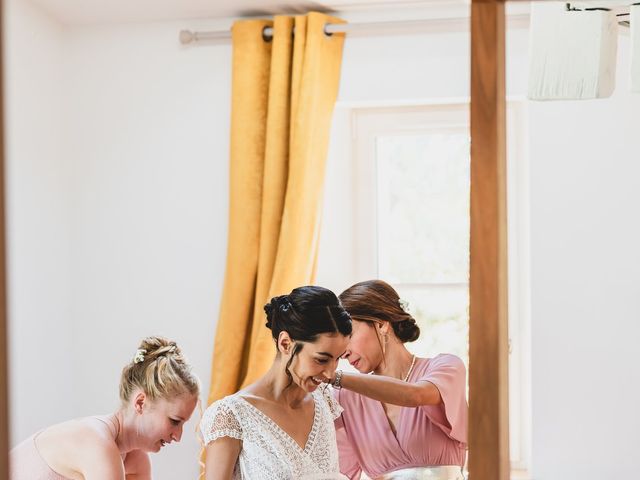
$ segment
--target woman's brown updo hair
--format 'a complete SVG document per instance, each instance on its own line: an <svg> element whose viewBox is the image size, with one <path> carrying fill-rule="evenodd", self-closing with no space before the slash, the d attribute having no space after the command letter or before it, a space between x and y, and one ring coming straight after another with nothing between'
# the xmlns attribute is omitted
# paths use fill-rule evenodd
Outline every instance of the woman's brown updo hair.
<svg viewBox="0 0 640 480"><path fill-rule="evenodd" d="M353 320L362 321L369 323L378 323L382 321L389 321L397 338L403 343L415 341L420 336L420 329L413 317L401 307L398 293L387 283L381 280L370 280L358 283L350 287L340 294L340 301Z"/></svg>

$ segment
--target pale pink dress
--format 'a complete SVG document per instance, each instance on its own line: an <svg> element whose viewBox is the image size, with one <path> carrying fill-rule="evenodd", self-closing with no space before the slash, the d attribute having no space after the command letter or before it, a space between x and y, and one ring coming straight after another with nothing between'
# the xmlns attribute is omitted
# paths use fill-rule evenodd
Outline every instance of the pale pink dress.
<svg viewBox="0 0 640 480"><path fill-rule="evenodd" d="M24 440L10 451L10 480L71 480L56 473L44 460L37 449L36 440L41 431ZM107 425L115 438L117 431L111 420L106 417L99 417L97 416L92 418L101 422ZM124 462L125 456L123 453L122 457Z"/></svg>
<svg viewBox="0 0 640 480"><path fill-rule="evenodd" d="M40 455L35 442L38 434L34 434L11 450L10 455L10 480L70 480L53 471Z"/></svg>
<svg viewBox="0 0 640 480"><path fill-rule="evenodd" d="M439 405L402 408L396 423L396 434L394 434L381 403L345 389L336 391L338 401L345 411L336 423L341 472L352 479L359 479L363 470L371 479L399 469L425 466L464 465L467 446L468 408L466 397L466 369L461 359L454 355L443 354L430 359L417 359L408 381L414 383L425 381L433 383L439 389L443 402Z"/></svg>

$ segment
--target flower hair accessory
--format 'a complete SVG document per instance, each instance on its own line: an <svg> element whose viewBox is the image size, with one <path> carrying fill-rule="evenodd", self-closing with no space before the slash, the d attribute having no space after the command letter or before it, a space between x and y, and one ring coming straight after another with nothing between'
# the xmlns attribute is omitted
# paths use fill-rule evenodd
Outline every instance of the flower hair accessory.
<svg viewBox="0 0 640 480"><path fill-rule="evenodd" d="M139 349L136 351L136 355L134 357L133 362L136 364L144 362L144 355L148 352L144 349Z"/></svg>
<svg viewBox="0 0 640 480"><path fill-rule="evenodd" d="M399 298L398 302L400 307L405 313L410 314L410 306L409 302L401 298Z"/></svg>

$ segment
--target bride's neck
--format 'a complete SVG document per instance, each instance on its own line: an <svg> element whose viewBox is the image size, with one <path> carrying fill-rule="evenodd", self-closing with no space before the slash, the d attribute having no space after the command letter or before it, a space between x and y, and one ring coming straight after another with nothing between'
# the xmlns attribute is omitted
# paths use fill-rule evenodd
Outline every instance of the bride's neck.
<svg viewBox="0 0 640 480"><path fill-rule="evenodd" d="M263 378L265 388L266 388L273 400L286 406L293 409L298 408L302 403L308 394L308 392L299 387L287 373L285 363L277 357L270 369Z"/></svg>

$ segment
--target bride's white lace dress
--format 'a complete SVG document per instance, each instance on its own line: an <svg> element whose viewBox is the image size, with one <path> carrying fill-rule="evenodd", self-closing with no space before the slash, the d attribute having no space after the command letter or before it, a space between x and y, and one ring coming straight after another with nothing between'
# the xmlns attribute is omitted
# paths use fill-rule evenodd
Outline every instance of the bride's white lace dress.
<svg viewBox="0 0 640 480"><path fill-rule="evenodd" d="M212 404L204 414L200 425L205 445L221 437L231 437L242 441L242 448L234 470L234 480L334 480L347 478L339 473L339 466L334 421L342 412L342 408L337 404L328 388L319 387L312 394L315 405L313 424L304 449L272 420L249 402L237 394L226 397Z"/></svg>

